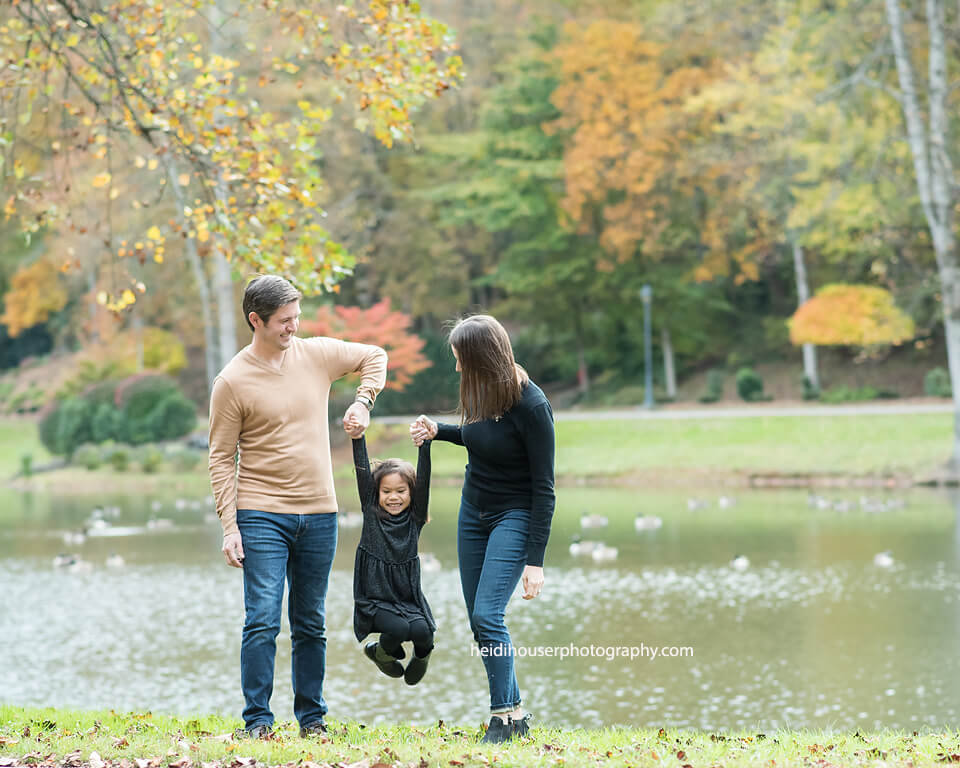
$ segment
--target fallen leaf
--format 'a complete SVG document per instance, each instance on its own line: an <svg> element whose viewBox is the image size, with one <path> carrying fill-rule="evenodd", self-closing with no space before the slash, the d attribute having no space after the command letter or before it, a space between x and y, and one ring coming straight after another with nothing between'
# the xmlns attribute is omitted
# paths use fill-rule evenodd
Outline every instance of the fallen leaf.
<svg viewBox="0 0 960 768"><path fill-rule="evenodd" d="M169 768L190 768L193 761L188 757L185 756L173 762L169 763Z"/></svg>
<svg viewBox="0 0 960 768"><path fill-rule="evenodd" d="M4 768L8 768L19 765L17 759L13 757L0 757L0 767Z"/></svg>
<svg viewBox="0 0 960 768"><path fill-rule="evenodd" d="M89 762L90 768L104 768L105 763L97 751L92 751L89 756Z"/></svg>
<svg viewBox="0 0 960 768"><path fill-rule="evenodd" d="M0 746L13 745L17 744L21 740L11 737L0 736Z"/></svg>

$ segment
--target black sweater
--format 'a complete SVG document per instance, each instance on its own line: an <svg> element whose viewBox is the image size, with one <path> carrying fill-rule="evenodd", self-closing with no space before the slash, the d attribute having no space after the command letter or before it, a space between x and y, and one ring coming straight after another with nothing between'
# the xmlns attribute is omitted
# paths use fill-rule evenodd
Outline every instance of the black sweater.
<svg viewBox="0 0 960 768"><path fill-rule="evenodd" d="M531 381L524 385L520 401L502 416L460 426L439 423L437 439L465 446L469 452L462 495L468 501L487 511L501 511L518 508L529 509L531 514L527 548L527 565L542 566L555 506L554 476L555 438L552 408L542 390Z"/></svg>
<svg viewBox="0 0 960 768"><path fill-rule="evenodd" d="M432 631L436 629L434 618L422 590L418 543L421 530L427 519L431 466L429 440L419 448L416 484L409 507L397 516L379 515L379 489L374 484L367 454L365 438L353 439L354 460L363 519L363 527L355 558L354 589L355 606L354 615L355 635L360 642L372 631L377 610L386 609L408 620L423 618Z"/></svg>

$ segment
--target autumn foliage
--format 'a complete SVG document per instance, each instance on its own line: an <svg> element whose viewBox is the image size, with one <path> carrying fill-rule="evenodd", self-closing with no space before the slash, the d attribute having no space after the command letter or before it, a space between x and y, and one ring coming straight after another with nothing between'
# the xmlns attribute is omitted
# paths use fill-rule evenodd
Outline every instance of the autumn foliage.
<svg viewBox="0 0 960 768"><path fill-rule="evenodd" d="M102 260L124 267L97 299L113 311L128 308L145 289L132 265L164 261L166 249L184 237L259 271L281 273L310 293L332 288L349 270L353 260L326 229L320 200L319 137L337 102L350 100L360 114L356 122L387 146L412 138L411 110L459 83L462 73L449 30L406 0L375 0L331 6L321 0L240 0L225 10L214 0L162 4L151 0L20 0L0 5L0 45L6 64L0 71L0 184L4 189L6 217L16 217L28 235L59 227L78 246L84 234L93 233L105 249ZM174 217L157 212L159 202L178 209Z"/></svg>
<svg viewBox="0 0 960 768"><path fill-rule="evenodd" d="M790 337L793 344L842 345L866 347L878 345L899 344L912 338L915 332L913 320L895 305L893 297L889 291L879 287L863 285L833 284L821 288L815 296L801 306L789 321Z"/></svg>
<svg viewBox="0 0 960 768"><path fill-rule="evenodd" d="M43 259L22 267L12 276L10 289L4 299L5 308L0 323L7 325L7 332L10 337L15 337L25 329L46 321L50 316L64 308L68 297L66 289L61 281L58 269L47 260Z"/></svg>
<svg viewBox="0 0 960 768"><path fill-rule="evenodd" d="M387 388L401 391L411 382L414 375L430 366L430 362L422 353L425 341L409 331L412 317L402 312L391 310L389 300L385 299L366 309L358 307L334 306L324 306L319 309L314 319L301 321L301 328L309 334L317 336L332 336L354 342L376 345L386 350L389 355Z"/></svg>

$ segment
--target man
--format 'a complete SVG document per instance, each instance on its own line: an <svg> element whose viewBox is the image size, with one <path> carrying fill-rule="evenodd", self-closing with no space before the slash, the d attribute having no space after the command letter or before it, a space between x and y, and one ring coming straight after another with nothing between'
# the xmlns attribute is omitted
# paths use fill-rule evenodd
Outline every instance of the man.
<svg viewBox="0 0 960 768"><path fill-rule="evenodd" d="M245 616L241 648L241 681L245 702L243 717L246 734L258 739L270 735L274 720L269 704L273 687L276 640L280 628L284 581L289 585L289 617L291 626L294 709L302 737L325 733L324 717L328 709L322 695L325 666L325 598L337 540L337 505L333 480L327 418L330 383L352 371L362 374L355 401L344 414L344 427L352 437L359 437L367 429L374 400L386 381L387 355L381 348L328 338L297 339L301 295L288 281L276 276L258 276L247 285L242 309L253 334L252 343L240 351L215 379L211 396L209 472L224 535L222 548L227 564L243 569Z"/></svg>

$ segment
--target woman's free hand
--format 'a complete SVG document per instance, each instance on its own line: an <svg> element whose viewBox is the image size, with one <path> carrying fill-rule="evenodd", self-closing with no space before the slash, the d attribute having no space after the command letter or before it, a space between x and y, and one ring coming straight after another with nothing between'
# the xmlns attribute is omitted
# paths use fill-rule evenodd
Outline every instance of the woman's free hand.
<svg viewBox="0 0 960 768"><path fill-rule="evenodd" d="M410 424L410 432L411 438L415 445L419 447L426 441L434 439L438 432L438 424L424 415L420 415L415 421Z"/></svg>
<svg viewBox="0 0 960 768"><path fill-rule="evenodd" d="M522 577L522 581L524 590L523 599L528 600L536 598L542 590L544 582L544 577L543 568L539 566L526 565L524 569Z"/></svg>

